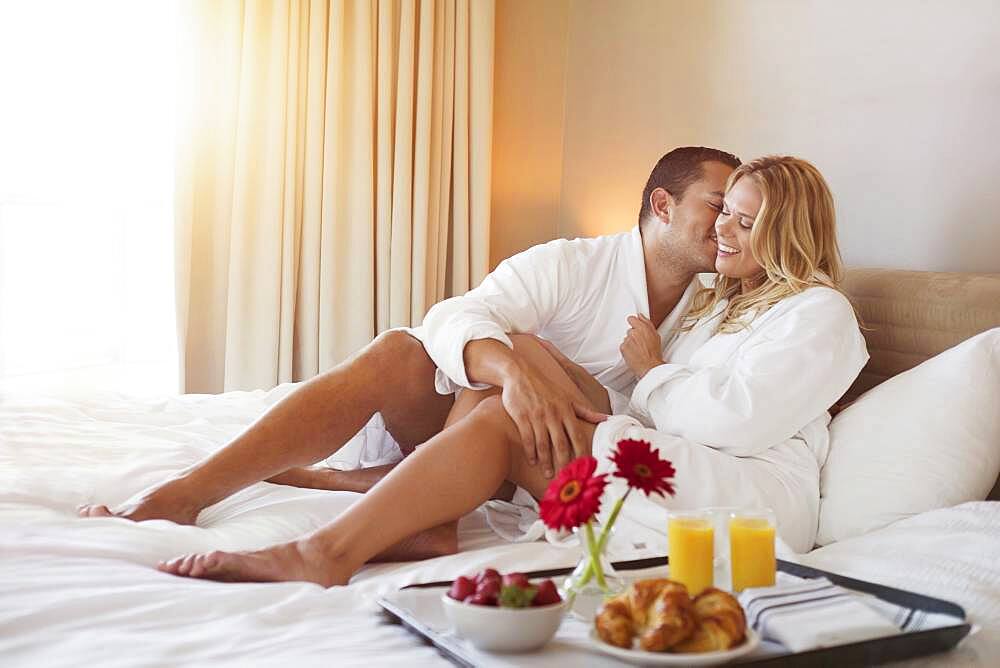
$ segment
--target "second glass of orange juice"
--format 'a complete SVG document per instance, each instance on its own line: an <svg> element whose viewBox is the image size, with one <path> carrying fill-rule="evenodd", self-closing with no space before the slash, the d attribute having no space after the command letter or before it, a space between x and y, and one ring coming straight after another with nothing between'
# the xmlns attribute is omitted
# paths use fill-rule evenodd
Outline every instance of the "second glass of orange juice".
<svg viewBox="0 0 1000 668"><path fill-rule="evenodd" d="M767 509L749 511L739 511L731 513L729 523L732 588L734 592L739 592L746 588L771 586L775 585L776 571L775 540L775 518L773 512Z"/></svg>
<svg viewBox="0 0 1000 668"><path fill-rule="evenodd" d="M695 596L713 585L714 565L714 539L713 516L709 511L671 511L668 516L669 571L671 579L685 585L690 595Z"/></svg>

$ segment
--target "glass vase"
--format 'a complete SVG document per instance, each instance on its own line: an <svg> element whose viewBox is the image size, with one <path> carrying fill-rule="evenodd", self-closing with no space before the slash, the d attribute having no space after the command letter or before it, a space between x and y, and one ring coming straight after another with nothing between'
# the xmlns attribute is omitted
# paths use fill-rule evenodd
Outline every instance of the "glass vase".
<svg viewBox="0 0 1000 668"><path fill-rule="evenodd" d="M570 608L573 616L586 621L592 621L597 610L605 599L621 593L625 588L625 581L615 570L608 555L610 545L614 532L609 530L602 541L599 528L593 528L586 524L574 530L582 547L582 556L574 570L563 583L563 590L570 602Z"/></svg>

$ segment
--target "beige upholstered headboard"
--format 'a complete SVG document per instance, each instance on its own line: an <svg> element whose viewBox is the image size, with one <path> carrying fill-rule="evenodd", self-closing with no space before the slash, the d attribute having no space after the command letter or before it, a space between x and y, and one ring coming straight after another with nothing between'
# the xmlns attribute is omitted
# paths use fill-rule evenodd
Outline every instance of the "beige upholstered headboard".
<svg viewBox="0 0 1000 668"><path fill-rule="evenodd" d="M852 399L885 380L908 369L974 335L1000 325L1000 274L946 273L857 268L848 270L845 286L869 331L864 331L871 359L844 398ZM989 497L1000 501L1000 479Z"/></svg>

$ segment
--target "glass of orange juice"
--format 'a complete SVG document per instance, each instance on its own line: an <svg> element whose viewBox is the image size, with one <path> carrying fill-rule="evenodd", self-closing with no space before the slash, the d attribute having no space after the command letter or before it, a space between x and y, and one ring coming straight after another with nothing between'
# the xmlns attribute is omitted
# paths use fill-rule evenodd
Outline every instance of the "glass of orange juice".
<svg viewBox="0 0 1000 668"><path fill-rule="evenodd" d="M746 588L771 586L775 585L776 569L775 544L776 526L774 512L768 509L742 510L731 512L729 521L730 557L732 580L732 591L739 592Z"/></svg>
<svg viewBox="0 0 1000 668"><path fill-rule="evenodd" d="M710 511L700 510L698 511L671 511L668 515L668 545L670 578L685 585L690 595L695 596L713 585L714 565L714 535L713 516Z"/></svg>
<svg viewBox="0 0 1000 668"><path fill-rule="evenodd" d="M714 586L731 592L731 582L729 532L729 520L732 513L738 511L739 507L718 506L705 509L712 514L715 534L714 539Z"/></svg>

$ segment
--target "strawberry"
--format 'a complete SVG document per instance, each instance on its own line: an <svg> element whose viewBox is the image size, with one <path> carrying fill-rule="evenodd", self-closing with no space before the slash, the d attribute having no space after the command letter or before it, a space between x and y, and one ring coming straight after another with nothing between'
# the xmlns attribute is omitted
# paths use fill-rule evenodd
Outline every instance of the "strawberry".
<svg viewBox="0 0 1000 668"><path fill-rule="evenodd" d="M489 601L488 605L496 605L501 588L500 579L487 579L480 582L476 588L475 596ZM485 603L475 603L481 605Z"/></svg>
<svg viewBox="0 0 1000 668"><path fill-rule="evenodd" d="M475 576L475 583L478 585L485 580L495 580L499 582L502 579L498 571L492 568L488 568Z"/></svg>
<svg viewBox="0 0 1000 668"><path fill-rule="evenodd" d="M524 574L515 572L503 576L502 581L502 586L514 586L522 588L527 588L531 586L527 578Z"/></svg>
<svg viewBox="0 0 1000 668"><path fill-rule="evenodd" d="M532 606L540 606L558 603L562 600L552 580L545 580L537 584L537 592L532 602Z"/></svg>
<svg viewBox="0 0 1000 668"><path fill-rule="evenodd" d="M462 601L476 592L476 585L470 578L463 576L459 576L454 581L447 595L456 600Z"/></svg>

